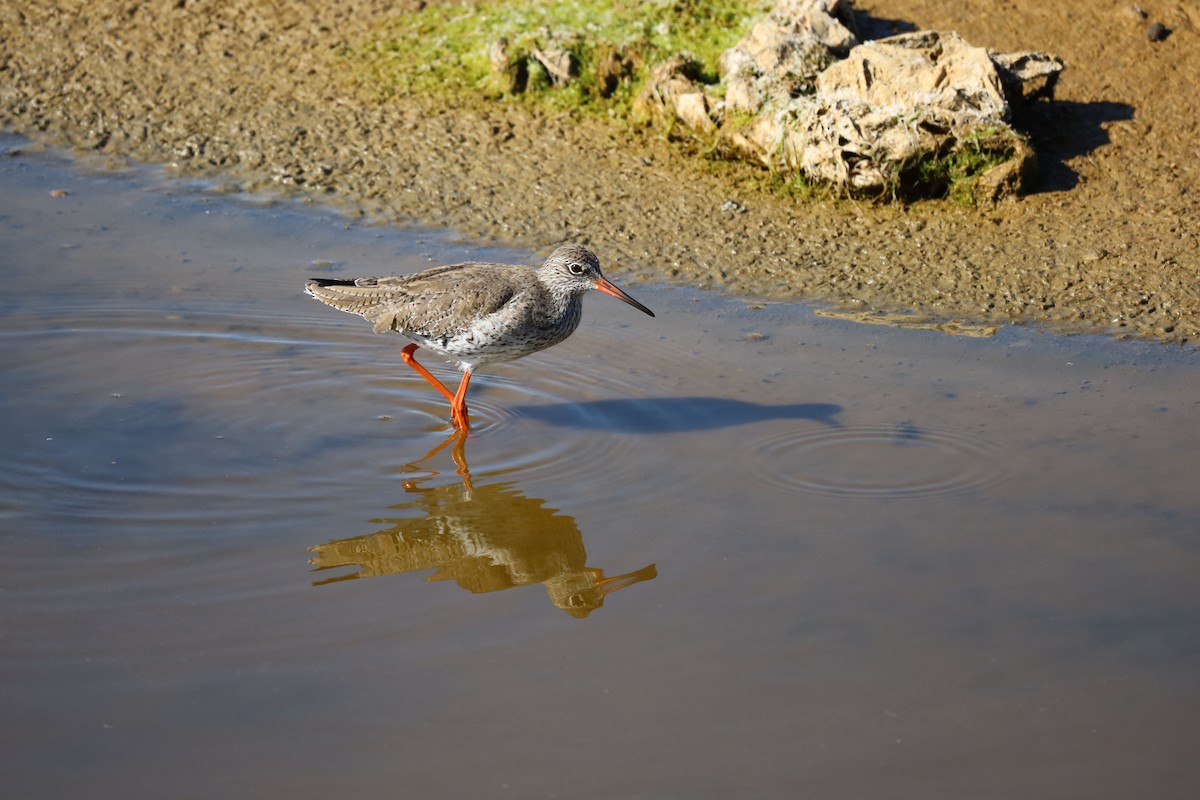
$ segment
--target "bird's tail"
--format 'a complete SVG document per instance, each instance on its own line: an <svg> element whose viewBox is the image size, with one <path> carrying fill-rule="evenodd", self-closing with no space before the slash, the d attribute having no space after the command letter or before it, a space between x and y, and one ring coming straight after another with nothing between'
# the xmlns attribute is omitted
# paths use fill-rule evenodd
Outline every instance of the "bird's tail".
<svg viewBox="0 0 1200 800"><path fill-rule="evenodd" d="M315 278L311 277L306 279L306 285L305 289L306 293L319 298L319 293L322 288L333 286L351 286L355 285L355 280L320 278Z"/></svg>
<svg viewBox="0 0 1200 800"><path fill-rule="evenodd" d="M376 333L394 329L395 311L389 307L390 293L379 288L377 279L371 278L345 279L307 278L305 290L307 294L336 309L362 316L375 324Z"/></svg>

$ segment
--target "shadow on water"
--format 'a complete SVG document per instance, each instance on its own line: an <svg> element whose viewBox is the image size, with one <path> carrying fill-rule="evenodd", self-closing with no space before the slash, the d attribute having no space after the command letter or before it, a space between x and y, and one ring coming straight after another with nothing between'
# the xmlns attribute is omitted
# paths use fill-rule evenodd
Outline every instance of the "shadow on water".
<svg viewBox="0 0 1200 800"><path fill-rule="evenodd" d="M399 512L415 512L419 515L376 520L390 526L369 535L335 540L309 548L315 572L356 565L359 571L313 582L315 586L366 577L436 569L428 581L451 580L472 593L485 593L536 584L544 585L553 604L576 618L587 617L615 590L657 577L656 565L608 578L600 568L588 567L582 534L573 518L545 505L545 500L524 496L513 479L476 486L465 457L465 434L456 432L425 456L405 469L427 475L404 481L404 490L415 497L390 507ZM439 474L420 465L451 443L460 483L424 488L420 484Z"/></svg>
<svg viewBox="0 0 1200 800"><path fill-rule="evenodd" d="M726 398L692 396L668 398L609 399L588 402L518 406L512 409L513 413L553 425L611 432L648 434L691 432L724 428L764 421L786 419L815 421L833 427L841 427L835 416L843 410L840 405L824 403L796 403L772 405Z"/></svg>

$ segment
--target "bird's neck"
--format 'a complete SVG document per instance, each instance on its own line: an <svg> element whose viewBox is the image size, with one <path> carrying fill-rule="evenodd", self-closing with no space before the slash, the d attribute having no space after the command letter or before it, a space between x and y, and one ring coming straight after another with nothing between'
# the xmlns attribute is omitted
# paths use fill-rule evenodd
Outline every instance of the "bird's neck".
<svg viewBox="0 0 1200 800"><path fill-rule="evenodd" d="M582 307L582 294L569 294L556 299L556 307L569 314L577 314Z"/></svg>
<svg viewBox="0 0 1200 800"><path fill-rule="evenodd" d="M582 295L557 291L550 287L546 287L545 318L543 324L552 325L566 323L573 329L581 317L582 303Z"/></svg>

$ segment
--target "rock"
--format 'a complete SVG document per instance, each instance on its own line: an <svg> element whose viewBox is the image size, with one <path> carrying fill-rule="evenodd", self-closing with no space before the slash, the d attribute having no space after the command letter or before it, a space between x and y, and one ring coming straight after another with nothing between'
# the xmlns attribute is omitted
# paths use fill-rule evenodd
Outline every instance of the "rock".
<svg viewBox="0 0 1200 800"><path fill-rule="evenodd" d="M849 0L781 0L764 19L753 27L738 43L721 56L721 75L727 89L725 99L728 108L754 114L771 102L811 93L817 76L834 58L846 55L858 42L852 30L853 18Z"/></svg>
<svg viewBox="0 0 1200 800"><path fill-rule="evenodd" d="M505 94L514 94L524 91L528 76L526 60L522 58L513 58L510 53L508 40L502 37L492 44L490 52L490 71L492 79L499 91Z"/></svg>
<svg viewBox="0 0 1200 800"><path fill-rule="evenodd" d="M674 97L674 109L680 120L689 128L700 133L706 138L711 137L718 130L710 115L710 102L708 96L702 91L682 93Z"/></svg>
<svg viewBox="0 0 1200 800"><path fill-rule="evenodd" d="M691 76L698 74L690 57L677 55L653 70L634 108L647 119L678 121L705 141L714 140L721 155L760 164L787 177L797 177L852 194L958 193L992 201L1028 188L1036 170L1036 156L1026 139L1010 126L1011 103L1052 94L1054 85L1065 64L1055 56L1037 52L995 53L969 43L953 32L911 32L860 45L853 31L850 0L781 0L768 16L720 58L725 95L721 103Z"/></svg>
<svg viewBox="0 0 1200 800"><path fill-rule="evenodd" d="M947 181L979 178L926 168L923 177L904 174L914 162L956 159L958 164L985 163L998 157L1014 161L1008 169L986 168L993 173L985 188L992 197L1027 188L1035 161L1025 139L1009 126L1010 108L1001 71L1017 82L1023 74L1049 81L1062 69L1062 62L1049 56L1025 54L1004 60L1002 69L984 48L972 46L955 33L921 32L904 34L855 47L847 58L833 64L818 77L816 94L783 134L785 166L811 179L854 191L880 192L912 180Z"/></svg>
<svg viewBox="0 0 1200 800"><path fill-rule="evenodd" d="M571 34L557 34L544 27L538 30L538 43L530 48L530 57L542 65L554 86L563 86L568 84L578 75L578 62L570 48L578 41L578 36Z"/></svg>
<svg viewBox="0 0 1200 800"><path fill-rule="evenodd" d="M988 54L999 73L1010 103L1020 100L1026 101L1039 97L1053 98L1053 94L1058 78L1065 66L1062 59L1052 55L1036 52L999 53L988 50Z"/></svg>
<svg viewBox="0 0 1200 800"><path fill-rule="evenodd" d="M700 65L690 54L682 53L674 56L653 69L633 105L633 118L645 121L681 121L692 132L703 138L716 134L717 126L709 113L716 101L707 95L702 86L690 76L696 74Z"/></svg>
<svg viewBox="0 0 1200 800"><path fill-rule="evenodd" d="M779 127L773 116L759 115L739 124L728 121L719 128L716 143L717 152L724 157L734 160L743 160L770 168L773 163L772 157L777 144Z"/></svg>
<svg viewBox="0 0 1200 800"><path fill-rule="evenodd" d="M879 108L928 108L952 114L966 112L1000 118L1007 117L1008 109L1000 77L986 49L970 45L954 33L919 32L902 34L856 47L847 58L832 65L818 77L818 95L830 99L848 98Z"/></svg>
<svg viewBox="0 0 1200 800"><path fill-rule="evenodd" d="M582 39L576 33L554 33L544 26L532 37L518 40L513 46L506 37L501 37L492 43L489 53L491 78L494 85L502 94L518 94L528 89L532 70L535 83L552 87L566 86L579 79L583 66L575 53ZM604 98L610 97L624 81L633 75L637 62L634 57L610 44L601 44L595 48L588 68L591 72L594 93Z"/></svg>
<svg viewBox="0 0 1200 800"><path fill-rule="evenodd" d="M1032 147L1024 139L1009 140L1014 148L1012 155L1001 163L984 171L975 181L971 189L976 200L995 203L1004 198L1017 195L1032 185L1037 173L1037 157Z"/></svg>

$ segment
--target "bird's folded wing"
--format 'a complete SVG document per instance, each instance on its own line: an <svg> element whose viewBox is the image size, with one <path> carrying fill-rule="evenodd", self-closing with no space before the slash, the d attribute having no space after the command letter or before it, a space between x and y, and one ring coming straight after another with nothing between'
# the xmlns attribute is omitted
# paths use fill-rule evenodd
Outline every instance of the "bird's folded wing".
<svg viewBox="0 0 1200 800"><path fill-rule="evenodd" d="M430 338L450 337L470 327L471 323L498 311L521 294L518 282L513 279L513 267L473 264L439 267L413 275L357 279L353 281L330 281L310 282L308 290L314 297L340 310L360 315L373 323L375 332L414 332Z"/></svg>

